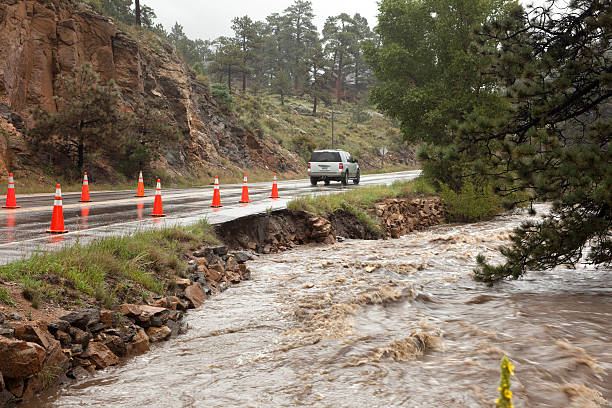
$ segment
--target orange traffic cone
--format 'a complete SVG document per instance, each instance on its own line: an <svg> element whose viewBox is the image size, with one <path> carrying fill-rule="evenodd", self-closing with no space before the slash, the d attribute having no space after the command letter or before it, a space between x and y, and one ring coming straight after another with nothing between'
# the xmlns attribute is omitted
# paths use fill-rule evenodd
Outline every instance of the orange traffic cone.
<svg viewBox="0 0 612 408"><path fill-rule="evenodd" d="M277 177L276 173L274 173L273 184L272 188L272 192L270 198L280 198L279 196L277 182Z"/></svg>
<svg viewBox="0 0 612 408"><path fill-rule="evenodd" d="M83 181L82 192L80 202L91 202L89 192L89 188L87 172L85 172Z"/></svg>
<svg viewBox="0 0 612 408"><path fill-rule="evenodd" d="M157 179L157 182L155 196L153 212L150 215L154 217L163 217L167 216L163 213L162 203L161 190L161 184L160 179Z"/></svg>
<svg viewBox="0 0 612 408"><path fill-rule="evenodd" d="M244 173L243 183L242 194L239 203L248 203L250 202L249 198L248 187L247 175L245 174Z"/></svg>
<svg viewBox="0 0 612 408"><path fill-rule="evenodd" d="M61 185L57 183L52 218L50 229L46 230L46 232L51 233L67 233L68 231L64 226L63 207L61 193Z"/></svg>
<svg viewBox="0 0 612 408"><path fill-rule="evenodd" d="M215 179L214 186L213 199L211 207L216 208L222 207L220 197L219 183L218 176L216 176Z"/></svg>
<svg viewBox="0 0 612 408"><path fill-rule="evenodd" d="M10 173L9 176L8 187L5 206L3 206L3 208L12 209L20 208L16 203L16 199L15 190L14 186L13 173Z"/></svg>
<svg viewBox="0 0 612 408"><path fill-rule="evenodd" d="M145 197L144 184L143 178L142 171L140 171L139 176L138 182L137 191L136 197Z"/></svg>

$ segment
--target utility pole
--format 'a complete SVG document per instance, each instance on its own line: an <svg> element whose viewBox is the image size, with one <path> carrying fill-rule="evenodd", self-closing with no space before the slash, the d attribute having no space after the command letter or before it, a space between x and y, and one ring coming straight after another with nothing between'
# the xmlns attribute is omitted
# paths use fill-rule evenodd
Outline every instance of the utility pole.
<svg viewBox="0 0 612 408"><path fill-rule="evenodd" d="M332 151L335 147L334 138L334 122L335 114L342 114L342 112L332 111L332 133L331 131L332 139Z"/></svg>
<svg viewBox="0 0 612 408"><path fill-rule="evenodd" d="M135 15L136 23L140 28L141 24L141 15L140 0L135 0Z"/></svg>

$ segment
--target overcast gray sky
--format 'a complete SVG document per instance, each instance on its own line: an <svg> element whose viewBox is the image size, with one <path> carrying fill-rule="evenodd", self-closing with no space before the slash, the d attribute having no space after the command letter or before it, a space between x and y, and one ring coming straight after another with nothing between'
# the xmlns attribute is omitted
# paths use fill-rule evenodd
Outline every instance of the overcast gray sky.
<svg viewBox="0 0 612 408"><path fill-rule="evenodd" d="M232 35L231 20L235 17L247 15L254 20L263 20L269 15L275 12L282 13L294 0L218 0L214 1L206 0L141 0L141 3L153 8L158 16L157 22L161 22L168 31L178 21L190 39L213 39L223 35ZM315 23L320 32L327 17L337 15L343 12L353 15L358 12L367 19L372 28L377 24L378 4L379 0L311 0L315 16ZM550 0L520 0L522 4L542 4ZM562 4L569 0L556 0Z"/></svg>
<svg viewBox="0 0 612 408"><path fill-rule="evenodd" d="M141 3L153 8L158 16L157 21L162 23L168 29L178 21L184 28L185 32L190 38L213 39L222 35L232 35L231 20L235 17L248 15L255 20L263 20L267 16L275 12L281 12L294 2L291 0L218 0L214 1L194 0L141 0ZM316 18L315 23L320 31L327 17L345 12L351 15L359 13L366 18L372 28L376 23L376 17L378 10L377 0L311 0Z"/></svg>

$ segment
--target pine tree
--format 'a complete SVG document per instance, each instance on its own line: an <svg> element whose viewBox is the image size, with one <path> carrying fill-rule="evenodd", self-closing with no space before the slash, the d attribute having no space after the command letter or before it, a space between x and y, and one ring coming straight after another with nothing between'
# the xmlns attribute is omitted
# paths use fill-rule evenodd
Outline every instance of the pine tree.
<svg viewBox="0 0 612 408"><path fill-rule="evenodd" d="M552 212L540 221L526 222L512 234L512 245L502 250L507 262L497 266L488 265L482 257L478 259L481 266L476 273L477 280L491 282L507 277L518 278L528 270L540 270L582 262L594 264L610 264L612 259L612 152L610 145L612 134L612 22L608 0L575 0L562 12L553 5L535 8L527 12L517 5L508 18L485 25L479 35L479 52L490 54L494 59L488 71L496 73L506 105L493 116L485 116L476 110L459 128L459 135L454 147L456 152L476 151L481 162L480 170L487 176L507 180L510 187L501 192L508 194L516 190L528 192L530 201L544 200L553 202Z"/></svg>
<svg viewBox="0 0 612 408"><path fill-rule="evenodd" d="M306 57L307 48L307 44L313 41L314 38L318 36L316 29L313 23L314 15L311 1L295 0L293 4L285 10L283 17L283 21L285 25L284 29L287 36L290 40L289 52L291 60L290 67L293 77L294 89L297 93L306 80L307 70L304 66L304 61Z"/></svg>
<svg viewBox="0 0 612 408"><path fill-rule="evenodd" d="M232 19L232 28L235 33L235 38L240 48L240 53L239 57L241 62L240 67L242 78L242 91L246 93L247 83L247 77L249 77L251 72L256 70L255 64L258 59L258 54L263 45L258 22L254 22L247 16Z"/></svg>
<svg viewBox="0 0 612 408"><path fill-rule="evenodd" d="M55 164L64 164L70 168L72 162L77 167L79 176L83 172L87 156L97 152L112 151L117 151L121 138L120 130L130 126L126 119L118 109L120 98L120 93L112 81L107 84L102 84L98 75L92 68L91 64L87 63L73 69L73 75L59 77L59 95L55 98L58 111L54 114L38 109L34 112L35 125L29 134L35 146L56 154L53 159Z"/></svg>

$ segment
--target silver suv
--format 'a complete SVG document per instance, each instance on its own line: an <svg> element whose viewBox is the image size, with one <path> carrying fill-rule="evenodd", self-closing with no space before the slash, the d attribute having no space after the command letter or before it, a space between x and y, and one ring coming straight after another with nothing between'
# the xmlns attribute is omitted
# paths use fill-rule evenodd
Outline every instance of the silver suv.
<svg viewBox="0 0 612 408"><path fill-rule="evenodd" d="M324 185L329 185L331 181L340 181L343 185L347 185L349 180L353 180L354 184L359 184L360 180L360 169L357 160L352 158L348 152L340 150L321 150L313 152L308 163L308 173L310 177L311 185L316 186L319 181L324 181Z"/></svg>

